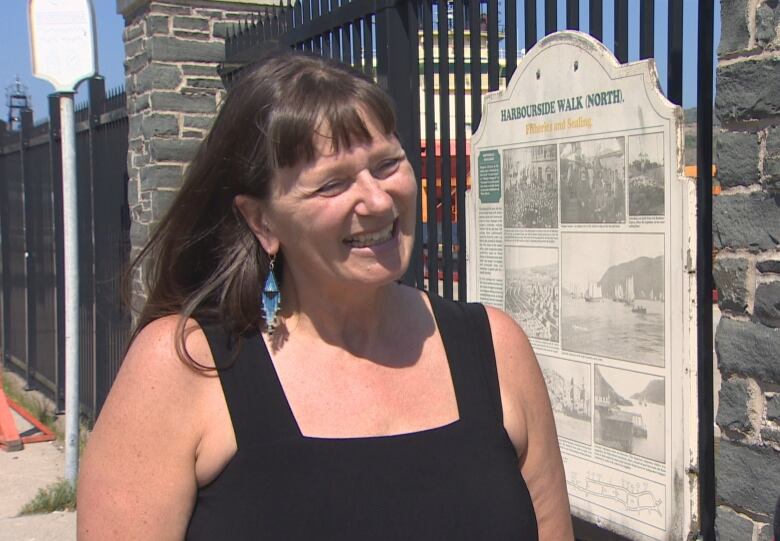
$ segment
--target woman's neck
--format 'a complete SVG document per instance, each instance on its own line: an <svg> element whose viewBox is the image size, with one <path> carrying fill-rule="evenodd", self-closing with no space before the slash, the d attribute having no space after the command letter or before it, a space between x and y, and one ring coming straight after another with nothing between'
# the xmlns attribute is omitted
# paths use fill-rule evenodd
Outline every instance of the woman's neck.
<svg viewBox="0 0 780 541"><path fill-rule="evenodd" d="M393 324L390 318L397 318L399 313L396 308L404 295L408 294L407 288L394 282L380 286L372 285L351 285L345 288L323 288L314 284L297 284L286 276L282 294L282 316L286 322L288 333L303 333L315 336L328 343L342 347L347 350L357 352L370 350L380 337L387 337L387 324Z"/></svg>

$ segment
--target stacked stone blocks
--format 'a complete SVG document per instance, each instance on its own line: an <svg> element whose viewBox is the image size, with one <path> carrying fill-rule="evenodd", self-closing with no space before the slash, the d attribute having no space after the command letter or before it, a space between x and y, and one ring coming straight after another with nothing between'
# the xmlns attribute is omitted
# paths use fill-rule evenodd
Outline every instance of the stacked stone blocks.
<svg viewBox="0 0 780 541"><path fill-rule="evenodd" d="M236 27L239 21L254 18L268 1L243 2L166 0L162 1L147 0L133 3L123 11L126 24L124 34L127 105L129 121L128 196L132 216L131 233L132 256L136 255L147 241L151 232L173 200L180 185L187 164L192 158L210 126L224 96L224 90L216 69L224 57L224 40L230 30ZM140 268L134 277L134 300L139 301L144 295Z"/></svg>
<svg viewBox="0 0 780 541"><path fill-rule="evenodd" d="M722 192L715 198L713 212L713 239L717 254L714 266L714 277L719 295L719 306L723 314L715 338L718 366L722 380L716 421L720 430L720 440L716 449L717 500L718 504L717 529L720 539L770 540L773 508L780 491L780 8L775 0L721 0L721 42L719 48L715 111L719 128L716 132L718 177Z"/></svg>

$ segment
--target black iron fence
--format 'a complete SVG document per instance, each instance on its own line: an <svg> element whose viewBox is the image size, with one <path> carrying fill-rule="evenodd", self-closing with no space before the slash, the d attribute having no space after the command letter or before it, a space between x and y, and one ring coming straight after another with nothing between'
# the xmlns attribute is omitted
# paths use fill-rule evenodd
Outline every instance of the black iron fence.
<svg viewBox="0 0 780 541"><path fill-rule="evenodd" d="M398 117L398 131L421 185L415 251L406 281L441 293L448 298L466 299L465 222L465 194L470 182L468 141L480 122L482 94L502 88L512 76L524 51L532 48L540 37L563 29L584 30L610 48L620 62L656 57L656 35L665 37L665 56L656 60L666 67L665 93L671 102L682 105L684 80L696 81L697 130L698 208L698 299L707 299L711 291L711 184L712 140L713 0L700 0L694 13L685 13L683 0L673 0L657 4L652 0L629 4L628 0L429 0L301 0L294 5L288 4L244 24L226 40L226 59L219 72L227 86L271 48L277 46L306 50L337 59L373 75L395 100ZM700 301L698 311L700 446L700 502L701 533L705 539L714 538L714 461L713 454L711 305ZM578 524L578 538L616 538L586 524ZM684 64L684 45L697 51L693 61ZM697 28L695 36L689 31L685 40L684 29ZM581 17L580 7L587 7L587 17ZM613 39L605 41L605 27ZM559 19L559 6L566 10Z"/></svg>
<svg viewBox="0 0 780 541"><path fill-rule="evenodd" d="M53 95L49 99L49 121L34 126L32 110L21 112L21 129L11 132L0 121L0 271L2 275L2 301L0 337L5 365L23 373L28 387L37 387L50 395L61 409L64 396L64 307L62 177L60 135L59 99ZM129 256L129 213L127 203L127 173L128 129L124 92L116 91L106 94L103 78L89 79L89 102L76 108L76 146L78 189L80 300L79 312L80 382L82 412L92 419L96 416L118 369L129 330L130 319L120 303L120 278Z"/></svg>

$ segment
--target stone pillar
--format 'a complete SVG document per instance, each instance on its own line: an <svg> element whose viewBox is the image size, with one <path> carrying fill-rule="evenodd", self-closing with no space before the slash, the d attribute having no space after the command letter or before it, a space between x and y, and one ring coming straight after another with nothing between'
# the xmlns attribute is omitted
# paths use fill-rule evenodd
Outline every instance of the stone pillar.
<svg viewBox="0 0 780 541"><path fill-rule="evenodd" d="M129 125L129 147L127 163L129 179L128 198L131 211L131 256L135 256L146 242L153 227L167 209L181 182L183 171L212 122L224 92L216 67L224 58L224 39L229 29L267 9L273 9L274 0L117 0L117 9L124 17L125 66L127 106ZM134 278L134 297L143 296L140 270Z"/></svg>
<svg viewBox="0 0 780 541"><path fill-rule="evenodd" d="M715 198L713 214L714 246L718 251L714 267L714 274L722 317L715 336L718 366L722 380L716 421L720 431L720 440L716 448L716 466L718 511L716 523L720 539L753 539L767 541L772 539L771 525L774 506L780 492L780 37L780 7L775 0L721 0L721 42L719 47L715 113L721 127L716 134L718 177L723 192Z"/></svg>

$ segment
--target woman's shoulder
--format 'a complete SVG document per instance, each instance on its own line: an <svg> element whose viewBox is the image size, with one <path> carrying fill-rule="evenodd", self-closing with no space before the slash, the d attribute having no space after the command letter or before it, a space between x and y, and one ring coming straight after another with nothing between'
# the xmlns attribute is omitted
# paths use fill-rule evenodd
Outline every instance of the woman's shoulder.
<svg viewBox="0 0 780 541"><path fill-rule="evenodd" d="M203 372L197 369L198 365L209 370L215 366L206 335L200 323L192 318L185 318L177 313L152 320L137 332L128 350L123 366L129 362L143 365L147 368L155 368L175 373L188 372Z"/></svg>

